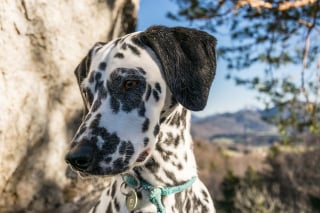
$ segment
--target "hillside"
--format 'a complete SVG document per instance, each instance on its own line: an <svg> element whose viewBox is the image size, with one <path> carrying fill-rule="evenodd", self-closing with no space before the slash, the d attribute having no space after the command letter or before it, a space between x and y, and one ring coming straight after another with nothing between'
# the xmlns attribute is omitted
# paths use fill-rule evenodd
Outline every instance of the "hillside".
<svg viewBox="0 0 320 213"><path fill-rule="evenodd" d="M276 127L262 120L260 116L265 115L265 111L251 110L243 110L233 113L228 113L218 114L203 118L193 117L192 122L191 132L194 138L210 141L223 140L240 143L255 145L261 145L270 144L278 140L278 136L277 132Z"/></svg>

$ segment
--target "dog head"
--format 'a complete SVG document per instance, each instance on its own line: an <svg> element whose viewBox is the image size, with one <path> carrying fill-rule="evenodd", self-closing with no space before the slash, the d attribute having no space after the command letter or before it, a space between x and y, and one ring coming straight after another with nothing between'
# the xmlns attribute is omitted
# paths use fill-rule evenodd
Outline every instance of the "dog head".
<svg viewBox="0 0 320 213"><path fill-rule="evenodd" d="M71 144L71 148L66 157L67 162L71 164L73 168L84 173L96 175L113 175L123 173L137 166L143 165L154 150L157 136L159 132L161 114L166 111L169 105L180 104L186 108L195 111L202 110L206 104L211 84L215 75L216 63L215 49L216 39L205 32L182 27L170 28L159 26L154 26L142 32L133 33L108 43L97 43L77 67L75 72L84 102L86 111L84 118Z"/></svg>

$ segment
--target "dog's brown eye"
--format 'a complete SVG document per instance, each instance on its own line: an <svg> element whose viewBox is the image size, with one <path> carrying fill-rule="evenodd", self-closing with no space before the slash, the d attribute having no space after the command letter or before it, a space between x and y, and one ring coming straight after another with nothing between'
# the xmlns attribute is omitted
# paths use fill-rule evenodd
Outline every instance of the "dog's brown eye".
<svg viewBox="0 0 320 213"><path fill-rule="evenodd" d="M138 82L138 80L127 80L125 81L123 86L125 90L129 90L132 89L137 86Z"/></svg>

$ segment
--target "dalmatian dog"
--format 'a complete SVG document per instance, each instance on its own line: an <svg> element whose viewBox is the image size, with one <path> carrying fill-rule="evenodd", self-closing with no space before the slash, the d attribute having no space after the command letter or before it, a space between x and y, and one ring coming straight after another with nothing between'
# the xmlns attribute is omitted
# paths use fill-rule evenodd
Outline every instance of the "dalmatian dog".
<svg viewBox="0 0 320 213"><path fill-rule="evenodd" d="M216 39L205 32L183 27L170 28L162 26L153 26L144 31L130 34L107 43L96 43L76 69L75 72L83 98L86 112L82 122L71 143L70 149L66 156L66 161L75 170L84 175L111 176L110 187L106 188L91 212L133 212L137 213L154 212L166 213L185 212L215 212L214 205L207 189L198 177L192 139L190 133L190 123L191 111L199 111L205 107L211 85L215 75L216 63L216 56L215 51Z"/></svg>

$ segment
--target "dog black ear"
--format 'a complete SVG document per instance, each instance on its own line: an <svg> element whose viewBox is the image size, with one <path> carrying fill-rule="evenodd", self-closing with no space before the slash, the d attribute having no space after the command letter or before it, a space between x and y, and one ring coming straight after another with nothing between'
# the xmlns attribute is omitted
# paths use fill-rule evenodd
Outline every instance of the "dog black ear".
<svg viewBox="0 0 320 213"><path fill-rule="evenodd" d="M74 72L76 76L79 87L83 81L87 76L88 75L91 63L91 49L88 54L84 57L80 63L76 68Z"/></svg>
<svg viewBox="0 0 320 213"><path fill-rule="evenodd" d="M74 72L76 76L78 84L83 101L84 105L85 109L84 107L83 118L84 118L89 111L88 107L85 100L84 94L82 89L81 84L83 81L87 76L90 70L91 61L91 57L92 51L94 49L91 49L88 54L84 57L80 63L76 68Z"/></svg>
<svg viewBox="0 0 320 213"><path fill-rule="evenodd" d="M142 42L153 50L159 59L162 66L163 75L170 90L178 102L188 109L195 111L201 110L205 107L211 85L215 75L216 65L216 55L215 51L216 43L216 39L212 36L205 32L193 29L181 27L170 28L162 26L153 26L140 34L141 43Z"/></svg>
<svg viewBox="0 0 320 213"><path fill-rule="evenodd" d="M91 59L93 54L97 49L99 47L103 45L105 43L99 42L98 42L89 50L88 54L84 57L80 63L76 68L74 72L76 76L79 88L81 92L82 97L84 104L85 107L84 116L88 113L89 110L85 100L83 92L81 86L81 84L85 78L86 78L90 71Z"/></svg>

